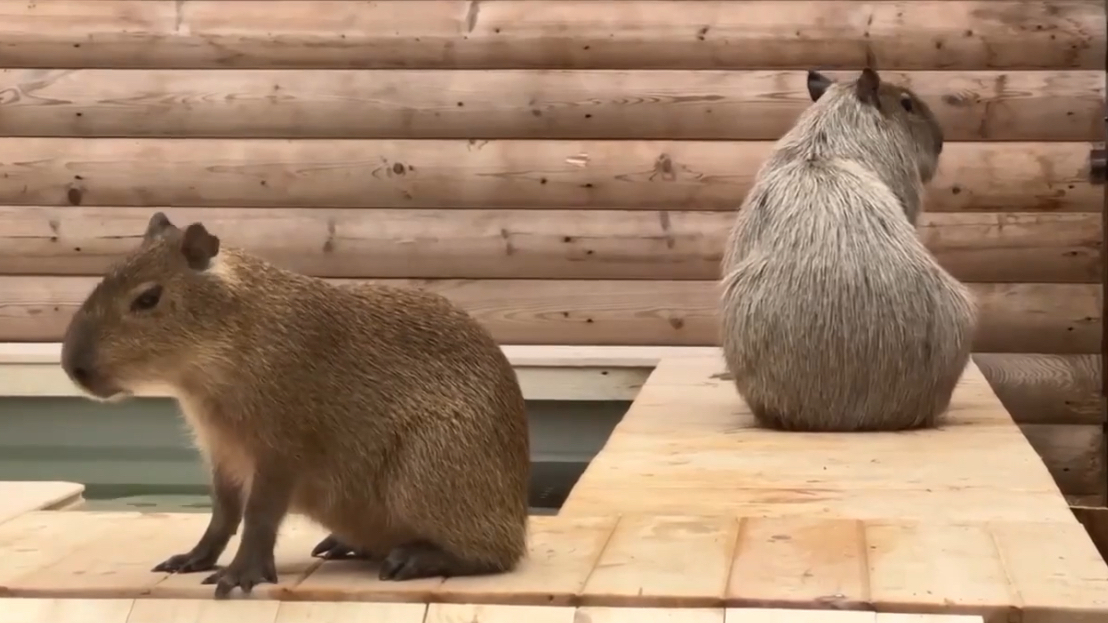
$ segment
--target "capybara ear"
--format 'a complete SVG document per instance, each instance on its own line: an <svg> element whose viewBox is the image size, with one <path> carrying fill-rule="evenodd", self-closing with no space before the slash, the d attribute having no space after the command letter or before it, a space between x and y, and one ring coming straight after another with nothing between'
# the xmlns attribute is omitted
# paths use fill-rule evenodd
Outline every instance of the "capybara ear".
<svg viewBox="0 0 1108 623"><path fill-rule="evenodd" d="M218 255L220 242L217 237L209 233L201 223L193 223L185 229L181 242L181 252L185 257L190 268L198 271L207 269L211 259Z"/></svg>
<svg viewBox="0 0 1108 623"><path fill-rule="evenodd" d="M856 93L859 100L863 102L878 108L880 107L879 94L880 82L880 78L876 71L871 67L866 66L863 70L856 84Z"/></svg>
<svg viewBox="0 0 1108 623"><path fill-rule="evenodd" d="M159 211L152 215L149 221L144 236L144 241L148 242L155 239L177 230L175 226L164 213Z"/></svg>
<svg viewBox="0 0 1108 623"><path fill-rule="evenodd" d="M807 88L812 102L816 102L831 85L833 81L817 71L809 69L807 77Z"/></svg>

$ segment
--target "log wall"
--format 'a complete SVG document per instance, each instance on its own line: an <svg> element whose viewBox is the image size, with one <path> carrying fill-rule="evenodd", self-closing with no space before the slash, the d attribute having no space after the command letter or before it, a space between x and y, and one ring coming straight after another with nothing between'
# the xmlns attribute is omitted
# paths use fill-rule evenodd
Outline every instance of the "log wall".
<svg viewBox="0 0 1108 623"><path fill-rule="evenodd" d="M1105 487L1104 410L1099 394L1102 305L1103 189L1090 178L1089 151L1104 142L1106 12L1101 0L896 0L865 3L849 0L384 0L378 2L274 0L0 0L0 341L58 340L69 317L106 266L134 245L154 208L181 222L203 221L228 244L247 247L289 268L333 279L383 280L437 289L466 306L505 343L707 345L717 343L714 286L726 230L768 148L808 105L804 69L811 66L848 77L873 53L886 79L912 86L935 108L949 140L919 229L937 259L976 293L983 311L977 361L1068 494L1085 503L1102 501Z"/></svg>

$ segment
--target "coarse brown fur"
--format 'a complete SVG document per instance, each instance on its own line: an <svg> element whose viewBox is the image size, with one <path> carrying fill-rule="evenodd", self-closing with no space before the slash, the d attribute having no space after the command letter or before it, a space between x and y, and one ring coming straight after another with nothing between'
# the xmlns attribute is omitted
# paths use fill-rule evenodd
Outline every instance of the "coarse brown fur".
<svg viewBox="0 0 1108 623"><path fill-rule="evenodd" d="M882 82L874 69L866 68L857 80L837 83L811 71L807 83L813 103L777 143L744 200L730 234L722 264L721 320L723 352L739 392L762 425L778 429L804 431L902 430L936 425L949 405L953 390L967 363L976 320L976 308L967 289L941 268L920 240L914 226L920 212L925 184L936 174L943 134L930 108L909 89Z"/></svg>
<svg viewBox="0 0 1108 623"><path fill-rule="evenodd" d="M487 330L445 298L426 291L369 285L346 287L283 270L237 249L226 249L198 223L181 231L159 213L152 218L142 246L109 270L73 318L63 342L63 366L72 379L95 399L115 400L158 387L176 398L212 470L213 514L207 531L192 551L169 558L154 570L182 572L210 570L243 519L243 540L232 562L205 581L217 584L216 596L276 579L272 544L286 511L304 514L333 532L313 554L356 554L382 559L381 578L392 580L499 572L512 569L525 553L530 459L525 404L515 372Z"/></svg>

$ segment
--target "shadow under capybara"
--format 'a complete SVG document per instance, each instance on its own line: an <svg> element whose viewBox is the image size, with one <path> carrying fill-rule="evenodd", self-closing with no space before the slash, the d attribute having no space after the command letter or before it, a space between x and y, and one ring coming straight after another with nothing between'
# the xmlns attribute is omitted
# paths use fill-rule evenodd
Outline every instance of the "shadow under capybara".
<svg viewBox="0 0 1108 623"><path fill-rule="evenodd" d="M812 70L806 83L813 102L774 147L744 199L726 245L722 266L720 310L724 356L739 392L762 426L795 431L894 431L935 426L948 407L955 386L968 361L978 311L967 288L945 271L922 243L915 228L926 184L935 176L943 143L942 131L931 109L910 89L883 82L875 70L867 66L856 80L836 82Z"/></svg>
<svg viewBox="0 0 1108 623"><path fill-rule="evenodd" d="M426 291L370 285L346 287L281 269L240 250L220 248L220 241L197 222L181 230L159 212L152 217L140 247L111 267L74 316L63 341L62 364L68 376L92 398L113 401L157 388L177 400L211 469L212 516L196 546L157 565L154 571L183 572L217 570L203 582L216 585L215 597L277 579L273 552L280 523L289 511L306 515L332 532L312 553L329 557L352 555L379 559L381 580L494 573L511 570L525 554L530 460L526 407L514 369L485 327L444 297ZM216 563L242 521L242 542L229 566L217 569Z"/></svg>

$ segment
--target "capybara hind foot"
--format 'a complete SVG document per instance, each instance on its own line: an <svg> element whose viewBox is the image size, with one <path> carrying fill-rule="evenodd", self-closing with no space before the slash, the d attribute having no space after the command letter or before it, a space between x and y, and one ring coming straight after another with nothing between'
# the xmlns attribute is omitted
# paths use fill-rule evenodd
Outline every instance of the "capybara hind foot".
<svg viewBox="0 0 1108 623"><path fill-rule="evenodd" d="M381 566L379 578L386 581L400 581L440 576L446 577L497 573L503 570L493 565L463 561L432 544L424 541L418 541L394 547L384 560Z"/></svg>
<svg viewBox="0 0 1108 623"><path fill-rule="evenodd" d="M371 554L365 550L354 548L345 544L340 541L331 533L315 546L311 552L311 556L321 558L325 560L347 559L351 558L368 560L374 558Z"/></svg>

